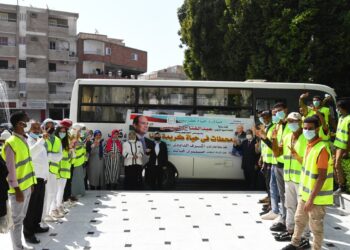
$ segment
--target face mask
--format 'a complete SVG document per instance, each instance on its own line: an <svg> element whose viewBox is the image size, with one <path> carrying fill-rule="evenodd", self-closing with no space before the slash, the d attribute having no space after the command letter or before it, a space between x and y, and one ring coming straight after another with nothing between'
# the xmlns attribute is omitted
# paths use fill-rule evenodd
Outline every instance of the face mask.
<svg viewBox="0 0 350 250"><path fill-rule="evenodd" d="M336 111L339 118L341 115L341 113L339 109L336 109Z"/></svg>
<svg viewBox="0 0 350 250"><path fill-rule="evenodd" d="M306 139L308 140L312 140L316 135L316 131L314 130L307 130L303 129L303 133Z"/></svg>
<svg viewBox="0 0 350 250"><path fill-rule="evenodd" d="M247 134L246 137L248 140L252 140L253 138L254 137L250 134Z"/></svg>
<svg viewBox="0 0 350 250"><path fill-rule="evenodd" d="M313 101L314 108L315 107L319 107L320 105L320 101Z"/></svg>
<svg viewBox="0 0 350 250"><path fill-rule="evenodd" d="M263 117L259 117L259 121L261 124L265 124L264 121Z"/></svg>
<svg viewBox="0 0 350 250"><path fill-rule="evenodd" d="M32 132L30 132L29 135L34 139L39 139L40 138L40 134L36 134Z"/></svg>
<svg viewBox="0 0 350 250"><path fill-rule="evenodd" d="M62 140L63 139L66 137L66 133L64 132L59 132L59 136Z"/></svg>
<svg viewBox="0 0 350 250"><path fill-rule="evenodd" d="M293 132L295 132L300 128L299 123L288 123L288 125L289 129Z"/></svg>
<svg viewBox="0 0 350 250"><path fill-rule="evenodd" d="M129 139L129 142L133 143L137 141L134 139Z"/></svg>
<svg viewBox="0 0 350 250"><path fill-rule="evenodd" d="M278 119L281 120L285 118L285 112L284 111L280 111L276 113L276 117L280 118Z"/></svg>
<svg viewBox="0 0 350 250"><path fill-rule="evenodd" d="M86 131L83 131L83 129L80 133L81 137L85 137L86 135Z"/></svg>
<svg viewBox="0 0 350 250"><path fill-rule="evenodd" d="M160 139L162 138L158 137L153 138L156 140L154 141L160 141Z"/></svg>
<svg viewBox="0 0 350 250"><path fill-rule="evenodd" d="M272 118L272 122L275 124L279 122L281 120L275 115L273 115Z"/></svg>

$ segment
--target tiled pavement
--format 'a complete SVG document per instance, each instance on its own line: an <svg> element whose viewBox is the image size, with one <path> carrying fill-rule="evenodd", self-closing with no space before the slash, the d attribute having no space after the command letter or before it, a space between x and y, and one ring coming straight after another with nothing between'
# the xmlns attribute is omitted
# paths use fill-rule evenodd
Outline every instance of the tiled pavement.
<svg viewBox="0 0 350 250"><path fill-rule="evenodd" d="M268 228L272 225L272 221L262 221L259 216L261 206L256 202L265 195L258 192L167 192L117 192L89 191L60 223L52 223L48 234L37 235L41 242L35 249L99 249L103 250L114 249L177 249L200 250L208 249L219 250L232 249L236 250L243 249L249 250L256 249L266 250L281 249L286 243L276 242ZM341 210L329 207L326 222L324 249L350 249L350 216ZM10 236L6 235L0 235L0 250L11 249Z"/></svg>

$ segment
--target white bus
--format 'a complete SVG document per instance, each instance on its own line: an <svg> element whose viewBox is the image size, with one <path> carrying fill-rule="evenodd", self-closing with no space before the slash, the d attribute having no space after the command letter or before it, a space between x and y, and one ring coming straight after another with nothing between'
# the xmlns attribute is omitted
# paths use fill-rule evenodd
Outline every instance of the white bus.
<svg viewBox="0 0 350 250"><path fill-rule="evenodd" d="M161 129L163 140L168 144L169 160L174 167L170 175L174 173L181 178L236 179L243 179L243 174L241 168L241 158L232 154L232 141L236 126L242 124L245 130L251 128L255 123L257 112L269 109L276 103L281 101L286 103L290 111L298 111L298 100L300 95L305 92L309 92L311 97L317 95L324 97L326 93L335 100L336 95L333 89L327 86L315 84L293 83L283 83L256 81L235 82L213 81L161 81L119 80L91 79L77 79L73 88L70 109L70 118L73 122L84 123L88 129L98 129L102 131L104 139L114 129L121 129L126 135L131 127L133 117L139 114L143 114L149 118L149 135L152 139L153 131Z"/></svg>

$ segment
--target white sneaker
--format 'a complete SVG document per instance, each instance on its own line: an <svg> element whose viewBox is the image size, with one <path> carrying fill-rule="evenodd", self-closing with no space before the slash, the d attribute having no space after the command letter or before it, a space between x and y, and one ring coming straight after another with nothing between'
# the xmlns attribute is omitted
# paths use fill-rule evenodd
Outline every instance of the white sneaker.
<svg viewBox="0 0 350 250"><path fill-rule="evenodd" d="M63 206L62 204L58 209L58 213L59 212L62 214L67 214L68 213L68 209L67 211Z"/></svg>
<svg viewBox="0 0 350 250"><path fill-rule="evenodd" d="M266 214L261 216L261 219L266 220L272 220L276 219L279 215L274 213L272 210L270 212Z"/></svg>
<svg viewBox="0 0 350 250"><path fill-rule="evenodd" d="M52 217L57 218L63 218L64 216L65 215L61 213L57 210L53 210L51 214Z"/></svg>
<svg viewBox="0 0 350 250"><path fill-rule="evenodd" d="M59 220L50 215L47 215L44 219L45 222L56 222Z"/></svg>
<svg viewBox="0 0 350 250"><path fill-rule="evenodd" d="M67 200L67 204L68 208L71 208L76 206L78 204L74 201L69 200L68 202Z"/></svg>

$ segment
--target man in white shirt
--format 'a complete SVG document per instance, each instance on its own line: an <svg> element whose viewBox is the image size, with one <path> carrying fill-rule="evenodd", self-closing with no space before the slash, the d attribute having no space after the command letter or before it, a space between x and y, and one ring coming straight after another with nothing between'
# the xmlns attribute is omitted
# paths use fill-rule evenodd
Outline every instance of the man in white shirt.
<svg viewBox="0 0 350 250"><path fill-rule="evenodd" d="M42 233L47 232L49 228L40 226L43 211L45 192L45 185L47 181L49 173L49 160L46 147L47 147L45 141L50 136L46 132L41 135L40 123L35 121L30 121L31 125L29 133L27 138L27 142L30 150L35 172L37 179L37 184L34 185L34 189L31 195L27 212L23 223L24 225L24 229L23 231L26 241L33 244L36 244L40 242L35 236L35 233Z"/></svg>

